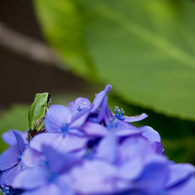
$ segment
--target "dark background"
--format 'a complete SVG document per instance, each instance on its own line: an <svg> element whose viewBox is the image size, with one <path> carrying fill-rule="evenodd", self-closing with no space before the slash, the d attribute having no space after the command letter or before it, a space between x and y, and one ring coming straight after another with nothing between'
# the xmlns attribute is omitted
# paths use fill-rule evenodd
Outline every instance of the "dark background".
<svg viewBox="0 0 195 195"><path fill-rule="evenodd" d="M0 108L1 112L6 108L7 108L13 103L30 103L34 100L34 95L38 92L42 92L47 91L51 93L59 92L66 93L71 93L83 91L87 90L93 86L82 79L75 76L69 71L62 71L55 67L45 65L35 62L24 56L19 55L0 45ZM35 16L33 8L33 0L19 0L15 1L11 0L1 0L0 7L0 22L4 24L13 30L17 32L21 33L37 40L41 42L45 42L43 37L38 23Z"/></svg>

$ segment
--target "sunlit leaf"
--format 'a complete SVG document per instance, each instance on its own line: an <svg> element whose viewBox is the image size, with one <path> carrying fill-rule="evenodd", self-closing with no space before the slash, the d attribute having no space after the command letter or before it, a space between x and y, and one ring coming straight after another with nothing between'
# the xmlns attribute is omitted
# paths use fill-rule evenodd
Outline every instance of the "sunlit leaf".
<svg viewBox="0 0 195 195"><path fill-rule="evenodd" d="M113 85L113 90L126 101L149 108L168 115L195 120L195 47L195 5L192 1L178 0L146 0L95 0L91 1L83 0L78 1L74 0L34 0L38 17L44 32L48 40L58 53L62 61L66 62L72 70L86 78L91 78L105 84L109 83Z"/></svg>

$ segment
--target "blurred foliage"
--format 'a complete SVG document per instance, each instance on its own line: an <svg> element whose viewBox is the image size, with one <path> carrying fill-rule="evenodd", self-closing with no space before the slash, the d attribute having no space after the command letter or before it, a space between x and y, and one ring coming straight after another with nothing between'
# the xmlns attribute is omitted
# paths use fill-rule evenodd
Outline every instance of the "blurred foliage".
<svg viewBox="0 0 195 195"><path fill-rule="evenodd" d="M195 120L195 106L194 102L195 98L195 29L195 5L192 1L180 0L119 0L94 0L90 2L86 0L35 0L35 7L44 33L47 39L57 52L62 60L76 73L86 78L98 81L104 84L111 83L116 94L129 103L149 108L167 115L181 118L189 120Z"/></svg>
<svg viewBox="0 0 195 195"><path fill-rule="evenodd" d="M16 105L12 105L10 109L3 113L1 117L0 118L0 134L7 131L8 130L13 130L26 131L28 128L28 114L29 106L27 105L22 104L18 104ZM0 153L2 153L8 146L8 145L4 143L2 139L0 139Z"/></svg>

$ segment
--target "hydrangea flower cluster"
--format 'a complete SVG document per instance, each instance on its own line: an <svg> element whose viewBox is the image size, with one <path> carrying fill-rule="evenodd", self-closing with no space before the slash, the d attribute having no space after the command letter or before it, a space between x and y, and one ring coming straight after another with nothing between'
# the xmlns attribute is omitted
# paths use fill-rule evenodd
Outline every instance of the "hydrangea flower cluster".
<svg viewBox="0 0 195 195"><path fill-rule="evenodd" d="M45 131L37 134L30 140L28 139L28 133L14 130L11 130L3 134L3 140L11 146L0 155L0 185L3 194L10 195L77 195L81 194L86 195L156 195L182 195L186 194L191 195L195 195L195 167L190 164L177 164L169 160L165 155L160 136L155 130L148 126L136 127L130 123L142 120L148 116L145 113L132 117L125 116L123 110L116 107L113 114L107 105L107 93L111 90L111 85L107 85L105 89L96 95L92 103L86 98L80 97L69 103L66 107L62 105L51 105L47 111L44 119Z"/></svg>

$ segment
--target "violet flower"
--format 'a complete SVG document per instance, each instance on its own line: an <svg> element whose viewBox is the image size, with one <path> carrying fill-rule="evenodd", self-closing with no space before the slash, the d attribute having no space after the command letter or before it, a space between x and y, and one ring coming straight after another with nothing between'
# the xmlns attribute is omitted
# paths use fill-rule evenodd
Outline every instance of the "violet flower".
<svg viewBox="0 0 195 195"><path fill-rule="evenodd" d="M92 103L86 98L81 97L69 103L67 107L60 105L54 105L49 108L44 119L45 127L46 131L33 137L26 149L26 134L21 136L20 133L10 131L3 135L4 141L12 146L0 156L0 185L2 190L5 194L32 195L42 194L53 195L74 195L78 194L89 195L158 195L180 195L187 194L191 195L195 194L195 166L188 164L176 164L171 161L164 155L164 151L160 136L155 130L148 126L136 127L130 123L142 120L148 116L144 113L138 116L130 117L124 115L124 111L116 106L114 115L110 110L107 103L107 93L111 90L111 85L107 85L105 89L96 95Z"/></svg>
<svg viewBox="0 0 195 195"><path fill-rule="evenodd" d="M99 142L97 147L94 152L93 157L86 160L80 166L74 167L70 170L70 176L74 181L73 186L77 194L112 194L119 193L128 189L132 191L132 186L134 186L134 181L138 180L142 175L147 166L154 164L152 163L161 164L166 164L167 166L168 161L165 157L157 155L152 148L149 142L144 138L140 136L133 136L124 140L122 145L118 142L117 138L112 131L111 133L106 136ZM85 175L85 177L82 176Z"/></svg>
<svg viewBox="0 0 195 195"><path fill-rule="evenodd" d="M0 169L3 173L2 174L1 183L6 185L9 186L13 183L12 182L16 175L18 175L25 167L22 162L21 159L23 152L25 148L25 144L23 139L20 134L14 131L13 132L17 141L17 143L13 145L10 146L6 151L1 154L0 159Z"/></svg>
<svg viewBox="0 0 195 195"><path fill-rule="evenodd" d="M79 131L79 127L82 126L88 116L90 110L85 110L81 112L80 112L73 116L70 110L66 107L59 105L54 105L49 108L49 109L46 114L45 119L45 127L47 132L45 133L40 134L36 136L31 140L30 145L33 148L41 152L42 144L48 144L52 143L52 146L57 149L66 152L83 148L86 144L88 140L83 132Z"/></svg>
<svg viewBox="0 0 195 195"><path fill-rule="evenodd" d="M71 186L70 179L68 175L68 171L70 170L72 166L75 166L80 163L80 159L71 154L66 154L57 152L53 147L45 145L42 146L43 155L45 156L45 160L43 164L35 167L27 169L19 174L15 179L12 186L15 188L21 188L26 190L23 194L24 195L31 195L44 194L51 195L55 194L57 195L61 195L65 194L70 195L74 194Z"/></svg>

